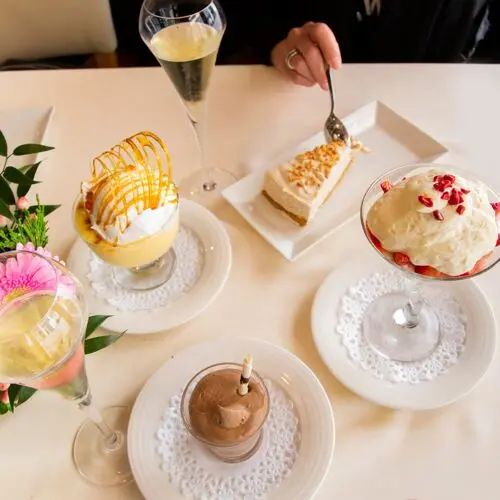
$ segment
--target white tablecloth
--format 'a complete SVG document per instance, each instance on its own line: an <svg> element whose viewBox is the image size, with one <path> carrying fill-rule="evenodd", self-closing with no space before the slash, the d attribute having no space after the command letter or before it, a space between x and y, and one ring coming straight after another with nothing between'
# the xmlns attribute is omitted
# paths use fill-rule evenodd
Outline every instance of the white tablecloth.
<svg viewBox="0 0 500 500"><path fill-rule="evenodd" d="M233 243L234 261L229 281L218 300L199 318L172 332L143 337L126 336L112 347L88 358L88 372L98 404L132 404L144 382L171 354L202 339L239 335L267 339L286 347L303 359L317 374L331 398L336 417L338 442L332 466L316 499L369 500L497 500L500 496L500 425L500 361L497 356L485 380L468 397L444 409L419 413L384 409L359 398L336 381L321 361L311 339L310 310L314 292L328 273L349 252L355 229L334 234L294 264L287 262L259 236L228 206L222 203L215 211L225 224ZM45 142L57 147L41 170L43 202L64 204L51 218L51 248L64 256L75 238L69 212L80 182L88 173L90 159L119 140L139 130L152 130L165 138L171 150L177 179L196 167L198 160L190 124L167 78L159 68L0 73L0 108L55 105L55 114ZM497 152L500 111L500 66L349 65L336 75L338 110L341 117L375 98L382 101L445 144L451 152L444 160L481 173L500 186L500 165ZM328 108L328 95L318 89L302 89L283 82L272 69L257 67L218 67L211 87L208 156L213 164L242 174L256 168L266 159L320 130ZM71 441L83 415L52 394L39 394L12 415L0 418L0 498L11 499L133 500L142 498L135 485L114 489L95 489L80 479L71 462ZM499 313L497 268L478 280Z"/></svg>

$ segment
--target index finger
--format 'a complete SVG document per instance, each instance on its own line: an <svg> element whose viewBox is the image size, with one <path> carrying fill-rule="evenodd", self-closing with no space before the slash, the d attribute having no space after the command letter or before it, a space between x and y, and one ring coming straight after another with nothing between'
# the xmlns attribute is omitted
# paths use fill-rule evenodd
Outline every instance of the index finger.
<svg viewBox="0 0 500 500"><path fill-rule="evenodd" d="M308 23L305 27L310 38L320 49L326 62L334 69L339 69L342 63L340 48L336 39L331 29L325 23Z"/></svg>

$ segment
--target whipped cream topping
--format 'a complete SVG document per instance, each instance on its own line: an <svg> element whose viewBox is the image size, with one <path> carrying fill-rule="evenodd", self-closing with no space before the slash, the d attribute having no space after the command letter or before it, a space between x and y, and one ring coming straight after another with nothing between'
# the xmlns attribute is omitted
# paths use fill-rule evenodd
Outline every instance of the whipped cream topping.
<svg viewBox="0 0 500 500"><path fill-rule="evenodd" d="M174 214L178 210L177 195L174 183L162 184L158 175L154 176L150 172L149 183L143 171L130 165L123 169L118 169L106 176L102 177L95 183L82 183L82 194L85 206L88 210L92 229L98 233L104 240L110 243L123 245L157 233L168 224Z"/></svg>
<svg viewBox="0 0 500 500"><path fill-rule="evenodd" d="M498 230L495 212L491 207L486 186L482 183L469 181L451 171L434 168L430 169L417 169L409 174L406 179L394 185L373 204L367 215L367 225L370 230L379 240L383 248L391 252L400 252L406 254L415 266L431 266L448 275L457 276L472 270L476 262L495 248L498 235ZM442 191L436 188L436 177L440 177L450 175L455 178L453 184ZM446 199L453 189L460 191L460 202L456 203Z"/></svg>

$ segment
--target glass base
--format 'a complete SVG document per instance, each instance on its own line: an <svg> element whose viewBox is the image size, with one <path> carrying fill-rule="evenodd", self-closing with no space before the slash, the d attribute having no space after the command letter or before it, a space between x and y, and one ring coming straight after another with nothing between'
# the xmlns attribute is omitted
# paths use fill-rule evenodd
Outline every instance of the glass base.
<svg viewBox="0 0 500 500"><path fill-rule="evenodd" d="M179 187L181 197L192 200L203 206L209 206L217 201L221 199L221 192L236 181L236 177L228 171L215 168L200 169L182 180Z"/></svg>
<svg viewBox="0 0 500 500"><path fill-rule="evenodd" d="M176 261L176 256L172 247L168 252L158 259L150 264L136 268L130 269L116 267L114 270L114 276L118 284L124 289L136 291L145 291L155 289L167 282L174 272Z"/></svg>
<svg viewBox="0 0 500 500"><path fill-rule="evenodd" d="M126 434L130 413L130 408L124 407L110 407L102 410L102 417L106 422L118 435L119 439L113 451L105 450L103 437L96 425L90 420L86 420L80 427L75 437L73 445L73 458L76 469L85 480L95 485L103 487L120 485L131 481L133 477L128 460Z"/></svg>
<svg viewBox="0 0 500 500"><path fill-rule="evenodd" d="M222 461L228 463L240 463L245 461L252 457L259 449L263 440L263 429L261 429L256 436L252 437L250 440L235 446L230 446L220 447L207 445L207 449L215 456Z"/></svg>
<svg viewBox="0 0 500 500"><path fill-rule="evenodd" d="M363 318L363 333L367 341L374 350L381 355L392 360L403 362L419 361L427 358L439 345L441 338L439 320L435 312L428 305L424 304L419 315L419 320L416 326L406 326L406 319L403 311L408 302L408 296L402 293L391 293L375 299L368 307Z"/></svg>

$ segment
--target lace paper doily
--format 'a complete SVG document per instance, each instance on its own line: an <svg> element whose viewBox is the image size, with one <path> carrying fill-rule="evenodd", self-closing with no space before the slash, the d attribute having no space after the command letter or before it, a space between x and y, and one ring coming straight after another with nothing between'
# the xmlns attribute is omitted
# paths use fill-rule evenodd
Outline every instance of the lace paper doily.
<svg viewBox="0 0 500 500"><path fill-rule="evenodd" d="M442 332L442 341L435 351L426 359L418 362L404 363L387 359L375 352L366 341L362 329L364 313L370 303L376 298L391 292L404 290L404 278L401 273L395 270L384 273L375 273L362 279L356 284L350 287L341 299L338 318L337 331L351 359L374 376L391 382L416 384L425 381L431 380L444 373L457 362L465 347L466 333L466 318L456 300L441 288L437 290L426 286L424 302L433 308L438 316Z"/></svg>
<svg viewBox="0 0 500 500"><path fill-rule="evenodd" d="M173 274L165 284L155 289L138 292L124 289L117 284L113 272L113 268L104 262L91 252L89 264L90 271L87 277L96 293L117 309L130 311L149 310L162 307L179 299L191 290L198 280L202 272L204 261L204 248L200 238L191 230L182 225L173 246L176 256L176 264Z"/></svg>
<svg viewBox="0 0 500 500"><path fill-rule="evenodd" d="M294 410L294 405L285 392L276 384L266 381L270 396L271 405L268 419L264 427L264 436L261 446L254 456L244 462L236 464L224 463L212 455L188 433L183 424L180 412L180 395L171 397L156 437L160 443L157 450L161 458L161 469L169 475L169 480L180 492L185 497L192 500L263 500L272 488L277 487L290 473L296 461L300 439L299 421Z"/></svg>

